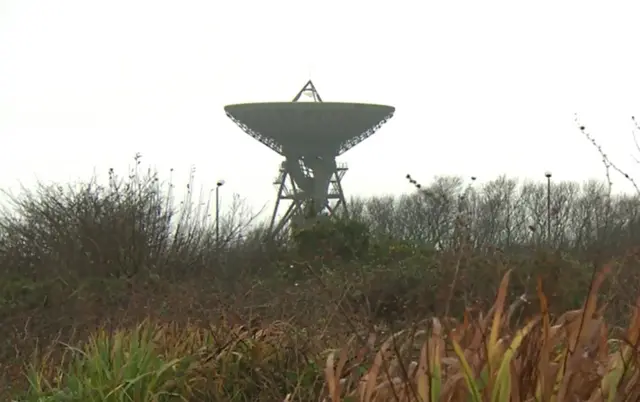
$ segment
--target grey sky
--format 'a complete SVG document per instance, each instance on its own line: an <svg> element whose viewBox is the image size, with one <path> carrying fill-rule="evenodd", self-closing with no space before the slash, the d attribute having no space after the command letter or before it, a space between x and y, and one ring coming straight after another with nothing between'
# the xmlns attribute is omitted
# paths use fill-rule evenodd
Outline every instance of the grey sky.
<svg viewBox="0 0 640 402"><path fill-rule="evenodd" d="M174 167L177 184L185 184L191 164L197 166L196 182L212 189L217 179L226 179L225 192L246 195L256 206L272 201L276 194L271 182L282 158L238 129L223 113L225 103L290 100L310 77L325 100L384 103L397 107L396 114L378 133L340 158L351 167L345 178L346 195L410 192L404 176L409 173L425 183L434 175L458 174L488 180L502 173L543 179L548 168L559 181L604 177L600 158L574 125L575 112L614 159L633 174L639 170L630 156L634 153L630 115L640 114L640 57L638 53L640 2L542 1L529 3L509 1L304 1L186 1L0 0L0 135L2 139L0 185L5 188L39 179L65 181L89 177L94 170L103 175L110 166L124 173L135 152L142 152L144 165L154 165L166 179ZM628 185L617 178L619 189Z"/></svg>

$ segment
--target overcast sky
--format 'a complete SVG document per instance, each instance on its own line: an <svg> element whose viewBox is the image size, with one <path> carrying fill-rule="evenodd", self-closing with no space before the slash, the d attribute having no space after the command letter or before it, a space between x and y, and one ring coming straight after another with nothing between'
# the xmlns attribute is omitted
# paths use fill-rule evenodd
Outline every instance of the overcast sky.
<svg viewBox="0 0 640 402"><path fill-rule="evenodd" d="M111 166L124 174L136 151L142 153L144 166L155 166L166 180L173 167L176 185L186 184L189 168L195 164L197 183L211 189L219 178L227 181L222 194L240 193L257 206L274 200L273 180L281 157L239 130L224 114L225 104L262 101L289 101L310 77L325 101L369 102L395 105L397 115L375 135L340 157L351 166L344 183L347 195L410 192L404 176L408 173L426 183L435 175L453 174L489 180L500 174L543 179L545 170L551 170L556 180L580 180L605 177L599 156L576 127L574 112L619 165L640 177L640 170L631 157L634 152L631 116L640 113L640 2L584 1L367 1L363 0L285 1L272 0L188 1L0 0L0 187L13 189L19 181L29 186L36 179L62 182L90 177L95 171L104 177ZM628 187L621 178L616 180L618 188Z"/></svg>

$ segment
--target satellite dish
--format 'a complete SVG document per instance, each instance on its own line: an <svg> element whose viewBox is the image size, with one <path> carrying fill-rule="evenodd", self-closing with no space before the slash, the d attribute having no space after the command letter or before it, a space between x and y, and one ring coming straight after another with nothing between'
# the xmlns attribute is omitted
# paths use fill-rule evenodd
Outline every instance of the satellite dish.
<svg viewBox="0 0 640 402"><path fill-rule="evenodd" d="M316 217L329 215L334 216L340 211L349 214L341 182L347 170L346 164L337 164L336 158L372 135L394 115L395 108L391 106L357 103L324 102L310 79L291 102L252 103L228 105L224 107L227 116L239 126L243 131L284 157L277 177L273 183L278 186L278 196L271 221L271 231L274 235L289 223L303 224L308 219L308 211L314 211ZM283 200L292 202L277 226L275 222L280 205ZM315 102L299 102L302 95L313 98Z"/></svg>

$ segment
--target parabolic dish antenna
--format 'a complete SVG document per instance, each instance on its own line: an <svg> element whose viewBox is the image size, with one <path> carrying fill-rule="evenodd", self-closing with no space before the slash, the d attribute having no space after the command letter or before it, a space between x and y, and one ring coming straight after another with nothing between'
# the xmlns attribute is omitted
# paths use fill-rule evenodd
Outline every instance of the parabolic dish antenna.
<svg viewBox="0 0 640 402"><path fill-rule="evenodd" d="M343 214L348 216L348 210L341 183L347 168L345 164L336 164L336 158L372 135L394 115L395 107L372 104L323 102L312 82L308 82L291 102L252 103L228 105L224 108L227 116L249 135L285 157L274 184L278 186L278 196L271 221L270 229L272 234L279 232L290 222L301 225L320 216ZM284 199L291 202L280 222L275 223L280 205ZM314 102L300 102L301 96L309 96Z"/></svg>

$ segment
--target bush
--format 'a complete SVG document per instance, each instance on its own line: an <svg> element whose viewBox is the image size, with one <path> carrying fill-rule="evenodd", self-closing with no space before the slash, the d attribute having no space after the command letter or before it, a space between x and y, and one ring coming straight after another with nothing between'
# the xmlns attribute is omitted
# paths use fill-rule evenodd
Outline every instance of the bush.
<svg viewBox="0 0 640 402"><path fill-rule="evenodd" d="M353 220L339 219L332 220L326 219L319 219L312 226L294 230L293 239L300 255L305 258L312 259L319 256L326 258L339 258L347 262L356 259L363 259L369 252L370 233L368 228L364 223Z"/></svg>
<svg viewBox="0 0 640 402"><path fill-rule="evenodd" d="M514 329L511 318L523 301L507 305L510 271L502 278L493 307L482 314L465 313L464 320L431 318L419 324L380 338L381 332L371 332L365 337L355 334L338 348L321 337L277 321L266 327L256 328L221 323L204 328L191 325L184 327L146 322L131 330L100 331L80 348L69 348L61 366L49 358L29 367L30 387L24 401L115 401L226 400L251 401L255 400L408 401L437 401L590 400L637 400L640 396L640 367L635 356L640 336L640 297L636 303L628 330L611 338L597 299L598 290L612 268L607 267L594 278L589 295L580 309L566 312L555 319L549 315L547 299L538 281L539 313Z"/></svg>
<svg viewBox="0 0 640 402"><path fill-rule="evenodd" d="M539 282L538 293L541 312L518 328L510 328L510 317L518 307L518 301L510 306L506 304L509 273L505 274L497 291L497 298L491 310L476 317L466 313L462 322L432 318L427 328L407 328L386 339L375 354L350 356L348 347L333 353L327 358L326 371L328 393L332 401L350 400L379 401L397 400L402 401L478 401L577 400L586 401L637 400L640 396L640 367L635 357L640 339L640 298L636 303L629 326L625 332L611 338L607 336L609 330L598 305L597 292L610 268L606 267L593 281L591 290L581 309L568 311L555 320L550 317L546 298Z"/></svg>
<svg viewBox="0 0 640 402"><path fill-rule="evenodd" d="M99 330L84 344L77 347L66 347L64 356L58 363L50 356L28 367L29 390L23 397L25 401L101 401L138 401L203 400L222 401L279 400L289 389L300 388L301 396L309 396L320 393L322 386L320 365L305 356L305 342L309 342L309 335L283 324L273 324L265 330L247 329L222 323L205 327L192 324L183 326L146 321L131 329L119 329L115 331Z"/></svg>
<svg viewBox="0 0 640 402"><path fill-rule="evenodd" d="M370 202L377 215L358 215L357 208L350 208L355 220L320 221L317 225L266 244L263 229L249 230L252 216L240 207L222 215L220 242L208 217L207 199L192 203L190 189L183 203L174 202L172 183L161 184L155 173L141 174L135 172L121 180L112 171L109 183L101 187L96 180L66 187L43 185L12 198L12 204L0 218L0 389L22 386L19 368L33 351L51 343L74 345L89 354L113 353L117 343L148 342L144 354L150 372L172 361L169 357L188 356L190 364L199 365L199 351L212 347L211 335L224 340L240 336L244 348L250 341L262 346L256 349L233 349L236 367L248 362L262 371L238 374L235 386L206 392L218 398L279 398L295 389L299 400L318 396L326 349L340 348L353 333L365 339L369 329L381 335L429 317L463 317L467 310L487 312L505 271L513 270L506 294L517 301L522 294L529 301L511 321L524 324L539 303L536 278L543 277L552 318L579 306L587 295L593 267L613 256L611 281L601 287L609 302L605 317L611 326L621 326L638 292L637 250L616 251L633 241L633 230L618 226L624 242L617 244L611 234L595 249L583 250L575 244L593 244L589 236L570 244L548 245L538 231L520 230L502 238L502 218L466 220L457 215L461 224L453 227L448 214L456 208L428 203L422 194L413 204ZM47 366L76 379L97 375L86 365L69 365L83 354L68 348L52 352L51 358L37 367L49 381ZM169 329L157 329L155 325L179 327L183 338L197 332L198 348L185 352L165 352L161 338ZM253 341L253 329L283 328L286 321L286 334ZM217 323L220 313L238 316L245 327ZM138 383L153 396L166 389ZM150 319L150 330L135 329L142 319ZM484 239L498 238L503 246L488 246ZM49 389L44 384L41 392L59 392L54 382ZM221 373L229 367L206 366ZM368 370L373 363L368 361L358 370ZM101 390L81 397L97 398ZM263 361L265 349L274 360ZM114 370L119 366L109 360L107 366ZM173 375L182 375L181 365ZM154 385L165 381L159 375ZM386 206L394 213L384 215ZM261 393L258 388L273 385Z"/></svg>
<svg viewBox="0 0 640 402"><path fill-rule="evenodd" d="M5 275L37 277L57 276L82 278L93 277L131 277L141 272L153 270L157 272L166 271L175 258L184 257L186 252L196 244L204 240L199 228L189 227L186 216L177 216L172 204L171 195L163 191L156 174L150 173L144 176L133 176L126 182L118 178L114 172L110 170L108 186L101 186L94 180L65 188L61 186L39 184L35 190L25 190L21 196L12 198L11 211L6 213L0 221L0 229L5 235L0 246L0 263Z"/></svg>

